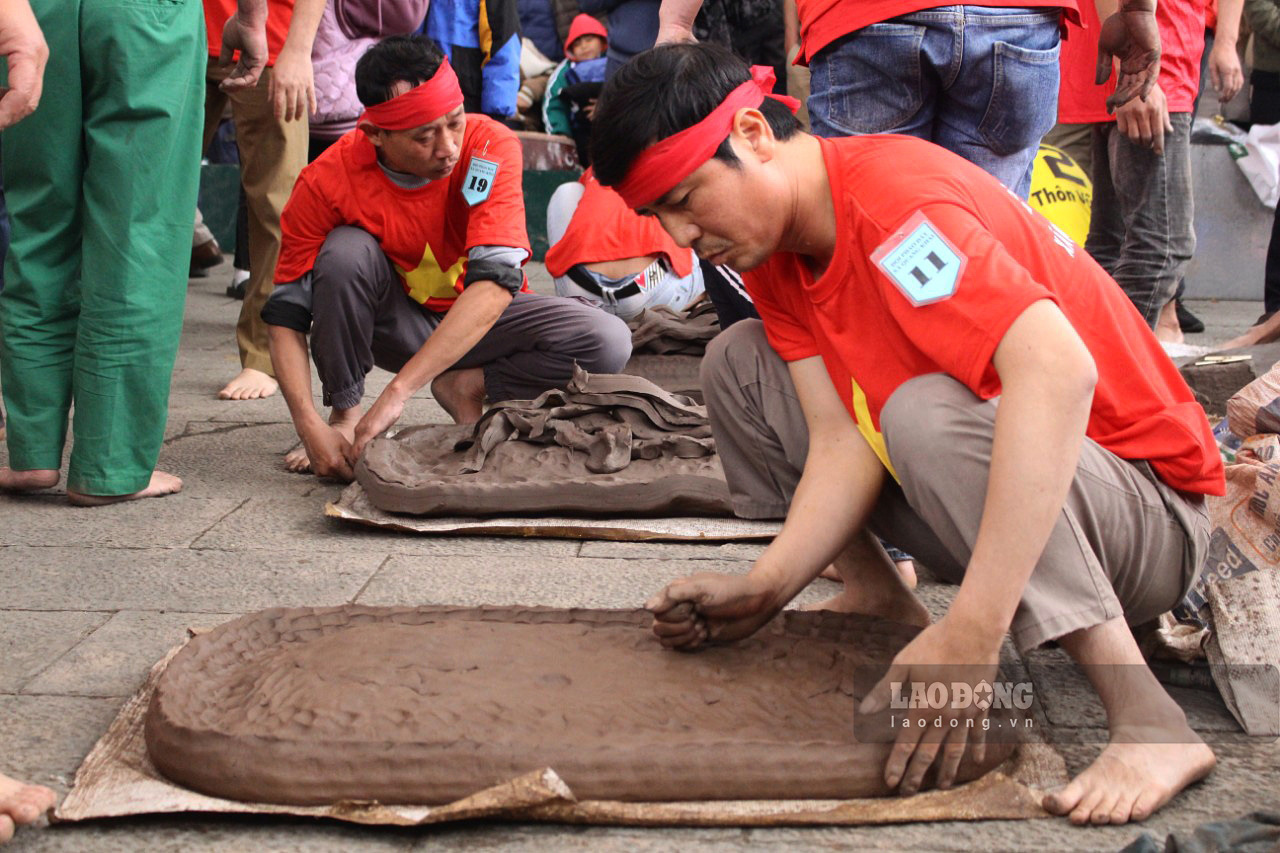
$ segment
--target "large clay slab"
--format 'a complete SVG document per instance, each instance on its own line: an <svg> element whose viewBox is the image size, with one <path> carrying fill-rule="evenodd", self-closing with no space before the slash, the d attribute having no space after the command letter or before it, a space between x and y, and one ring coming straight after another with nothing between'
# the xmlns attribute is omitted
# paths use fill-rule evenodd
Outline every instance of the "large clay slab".
<svg viewBox="0 0 1280 853"><path fill-rule="evenodd" d="M732 516L729 495L705 408L690 398L663 390L648 379L631 375L590 374L577 368L565 389L550 390L531 401L508 401L492 406L474 426L433 425L403 430L392 438L372 440L356 466L355 476L375 507L387 512L433 516L580 515L594 517L629 517L671 515Z"/></svg>
<svg viewBox="0 0 1280 853"><path fill-rule="evenodd" d="M159 682L146 719L147 750L160 772L181 784L213 796L264 802L318 804L347 800L426 804L449 802L539 768L552 767L579 798L624 801L843 798L887 795L881 773L890 745L855 739L856 667L886 663L916 632L909 627L856 616L788 612L746 641L687 655L663 650L650 635L645 611L558 610L545 608L374 608L351 605L337 608L268 610L236 620L195 639L174 658ZM991 743L983 765L962 764L961 780L974 779L1006 759L1013 746Z"/></svg>

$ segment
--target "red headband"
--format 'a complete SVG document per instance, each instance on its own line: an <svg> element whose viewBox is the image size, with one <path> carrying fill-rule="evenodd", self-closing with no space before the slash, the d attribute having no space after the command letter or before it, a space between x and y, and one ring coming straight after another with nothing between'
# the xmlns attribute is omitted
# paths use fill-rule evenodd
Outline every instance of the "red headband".
<svg viewBox="0 0 1280 853"><path fill-rule="evenodd" d="M798 99L771 94L775 76L772 68L767 66L751 66L752 79L733 89L720 105L701 121L647 148L636 158L624 179L615 189L632 210L655 201L683 180L710 158L729 133L738 109L759 107L767 96L783 102L794 113L800 106Z"/></svg>
<svg viewBox="0 0 1280 853"><path fill-rule="evenodd" d="M387 130L407 130L430 123L463 104L463 96L456 74L447 59L443 59L436 73L427 81L404 93L379 104L365 108L359 121L367 121L380 128Z"/></svg>

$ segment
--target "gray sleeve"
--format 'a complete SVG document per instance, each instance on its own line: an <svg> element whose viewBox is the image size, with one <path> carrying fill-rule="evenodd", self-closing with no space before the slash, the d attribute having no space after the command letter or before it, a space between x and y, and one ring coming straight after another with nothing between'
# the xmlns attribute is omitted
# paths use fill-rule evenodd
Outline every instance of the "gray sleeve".
<svg viewBox="0 0 1280 853"><path fill-rule="evenodd" d="M287 327L305 334L309 333L312 320L312 272L307 272L302 278L294 282L276 284L261 312L262 319L268 325Z"/></svg>
<svg viewBox="0 0 1280 853"><path fill-rule="evenodd" d="M524 249L502 246L483 245L473 247L468 253L469 262L486 262L490 261L517 268L530 256Z"/></svg>
<svg viewBox="0 0 1280 853"><path fill-rule="evenodd" d="M513 293L519 292L524 285L524 275L521 265L529 254L523 249L510 247L485 245L473 247L468 254L467 270L463 284L464 288L477 281L493 281Z"/></svg>

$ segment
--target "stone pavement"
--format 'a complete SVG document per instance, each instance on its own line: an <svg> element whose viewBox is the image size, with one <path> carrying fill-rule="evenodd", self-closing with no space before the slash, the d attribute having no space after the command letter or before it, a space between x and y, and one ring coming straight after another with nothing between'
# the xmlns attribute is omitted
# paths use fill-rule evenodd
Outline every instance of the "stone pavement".
<svg viewBox="0 0 1280 853"><path fill-rule="evenodd" d="M187 626L210 626L247 611L277 605L447 603L635 607L670 578L701 570L745 571L760 548L747 545L650 544L470 538L428 538L368 531L325 520L320 508L340 487L285 472L280 457L296 443L283 401L221 402L214 393L238 368L232 333L239 306L222 295L230 270L227 264L190 286L185 335L173 380L171 415L160 467L184 478L186 490L179 496L97 509L70 508L61 492L0 502L0 771L67 791L78 764L158 657L183 639ZM749 847L983 849L1118 849L1138 835L1135 827L1075 829L1062 821L951 823L863 829L651 830L481 823L412 830L357 828L330 822L193 817L133 819L20 831L14 850L423 850L441 847L541 849L680 849L737 850ZM1145 828L1159 834L1280 804L1280 751L1275 744L1224 743L1217 773L1149 821ZM1032 655L1031 672L1056 733L1079 744L1063 748L1076 771L1098 753L1105 725L1079 675L1051 666L1059 651ZM1257 304L1192 302L1211 327L1202 340L1231 338L1258 314ZM1214 695L1185 689L1178 694L1205 735L1229 741L1234 725ZM446 415L424 392L407 408L404 423L445 421ZM925 580L921 593L936 615L949 602L953 589ZM832 595L835 585L820 580L805 601ZM538 266L539 290L549 284Z"/></svg>

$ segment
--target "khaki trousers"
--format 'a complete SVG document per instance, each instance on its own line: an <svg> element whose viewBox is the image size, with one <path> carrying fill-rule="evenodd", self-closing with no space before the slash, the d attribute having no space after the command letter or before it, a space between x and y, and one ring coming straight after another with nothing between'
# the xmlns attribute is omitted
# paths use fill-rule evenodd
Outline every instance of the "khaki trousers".
<svg viewBox="0 0 1280 853"><path fill-rule="evenodd" d="M273 69L267 67L255 88L230 94L221 91L217 86L228 74L231 66L220 66L216 57L209 57L205 109L204 148L208 148L229 99L231 106L240 158L241 180L247 197L250 273L236 331L241 365L274 376L269 351L267 329L259 314L271 292L281 244L280 215L301 170L306 165L309 139L307 120L287 122L276 118L267 92Z"/></svg>
<svg viewBox="0 0 1280 853"><path fill-rule="evenodd" d="M1146 622L1173 608L1193 585L1207 550L1209 523L1202 498L1187 497L1159 481L1147 463L1125 461L1086 438L1076 473L1060 517L1024 590L1010 632L1021 651L1122 615L1131 625ZM976 538L986 493L997 401L982 401L958 381L943 374L930 374L906 382L890 398L881 414L881 428L900 484L888 479L867 526L878 536L913 555L944 580L961 582ZM743 320L723 332L710 344L700 373L713 430L737 515L750 518L784 517L801 474L808 447L807 427L785 362L769 347L760 320Z"/></svg>

